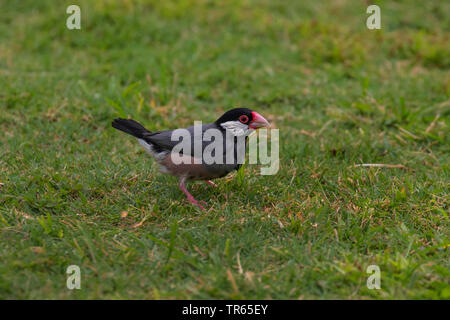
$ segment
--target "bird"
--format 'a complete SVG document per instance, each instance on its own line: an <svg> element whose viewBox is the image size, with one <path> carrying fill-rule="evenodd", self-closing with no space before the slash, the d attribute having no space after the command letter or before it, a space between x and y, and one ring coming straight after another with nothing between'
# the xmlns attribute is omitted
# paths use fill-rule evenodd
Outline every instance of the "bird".
<svg viewBox="0 0 450 320"><path fill-rule="evenodd" d="M186 181L202 180L211 186L218 186L211 180L223 177L235 170L239 170L245 157L245 146L247 142L247 137L256 129L270 126L269 122L260 114L247 108L233 108L225 113L212 123L191 126L186 128L152 132L136 121L131 119L117 118L113 120L112 127L135 137L151 157L159 164L161 172L169 174L179 179L178 186L186 196L189 202L205 211L206 202L198 202L186 188ZM218 147L210 154L218 159L224 160L212 162L201 156L199 158L195 151L196 146L200 146L197 150L204 153L208 145L217 140L217 146L221 145L220 138L223 142L222 148ZM179 150L180 139L174 139L175 135L181 132L189 135L190 140L184 141L188 143L186 148ZM217 136L209 142L204 138L208 132L215 132ZM241 146L239 138L244 138L244 146L243 153L238 151ZM218 153L222 150L223 154Z"/></svg>

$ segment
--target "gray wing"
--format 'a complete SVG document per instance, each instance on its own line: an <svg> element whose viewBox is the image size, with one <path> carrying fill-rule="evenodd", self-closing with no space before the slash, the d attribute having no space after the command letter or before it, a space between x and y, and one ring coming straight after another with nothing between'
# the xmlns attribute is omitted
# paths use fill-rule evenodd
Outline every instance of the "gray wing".
<svg viewBox="0 0 450 320"><path fill-rule="evenodd" d="M179 143L182 141L182 138L175 138L174 133L177 130L166 130L168 131L153 132L145 136L144 139L147 142L153 144L157 148L162 150L170 151ZM210 142L205 142L202 140L202 136L205 131L212 128L218 129L217 124L211 123L213 124L203 124L201 129L203 134L199 136L194 136L194 126L189 127L183 129L188 131L190 135L191 139L191 143L192 149L189 153L189 155L193 155L194 149L194 143L200 143L202 146L202 151ZM195 141L196 138L199 141Z"/></svg>

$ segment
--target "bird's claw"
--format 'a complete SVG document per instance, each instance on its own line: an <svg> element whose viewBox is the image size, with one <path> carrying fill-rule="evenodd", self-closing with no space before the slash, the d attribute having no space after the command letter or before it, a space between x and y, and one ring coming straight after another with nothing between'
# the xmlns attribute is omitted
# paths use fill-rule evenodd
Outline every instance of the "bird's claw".
<svg viewBox="0 0 450 320"><path fill-rule="evenodd" d="M185 183L185 178L182 178L180 181L179 185L180 189L184 192L189 202L190 202L201 209L202 210L206 210L205 207L202 206L202 204L206 206L207 204L206 202L202 201L198 201L190 194L186 188Z"/></svg>
<svg viewBox="0 0 450 320"><path fill-rule="evenodd" d="M208 205L207 204L205 201L198 201L193 197L188 197L188 200L193 204L198 207L202 210L206 210L204 206ZM204 205L203 207L202 204Z"/></svg>
<svg viewBox="0 0 450 320"><path fill-rule="evenodd" d="M213 181L209 180L205 180L205 184L206 183L211 186L213 187L217 187L217 183L216 185Z"/></svg>
<svg viewBox="0 0 450 320"><path fill-rule="evenodd" d="M207 209L203 206L207 206L207 203L204 201L196 201L196 203L193 203L197 206L202 210L206 210Z"/></svg>

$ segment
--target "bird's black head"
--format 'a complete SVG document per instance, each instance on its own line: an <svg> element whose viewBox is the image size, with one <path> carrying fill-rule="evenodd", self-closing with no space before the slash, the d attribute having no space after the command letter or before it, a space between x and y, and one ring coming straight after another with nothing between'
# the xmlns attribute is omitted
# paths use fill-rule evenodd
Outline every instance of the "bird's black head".
<svg viewBox="0 0 450 320"><path fill-rule="evenodd" d="M241 131L246 132L250 129L257 129L262 127L266 127L270 126L267 120L258 113L247 108L234 108L224 113L215 123L220 126L227 130L235 131L236 132Z"/></svg>

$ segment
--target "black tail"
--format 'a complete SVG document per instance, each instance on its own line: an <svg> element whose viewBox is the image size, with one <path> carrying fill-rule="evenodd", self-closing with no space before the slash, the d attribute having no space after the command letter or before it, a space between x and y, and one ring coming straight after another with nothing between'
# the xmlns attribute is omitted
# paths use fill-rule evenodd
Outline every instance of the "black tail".
<svg viewBox="0 0 450 320"><path fill-rule="evenodd" d="M146 129L142 126L142 125L135 121L130 119L125 119L117 118L112 122L112 126L117 129L134 136L138 138L143 138L146 133L150 133L151 132Z"/></svg>

